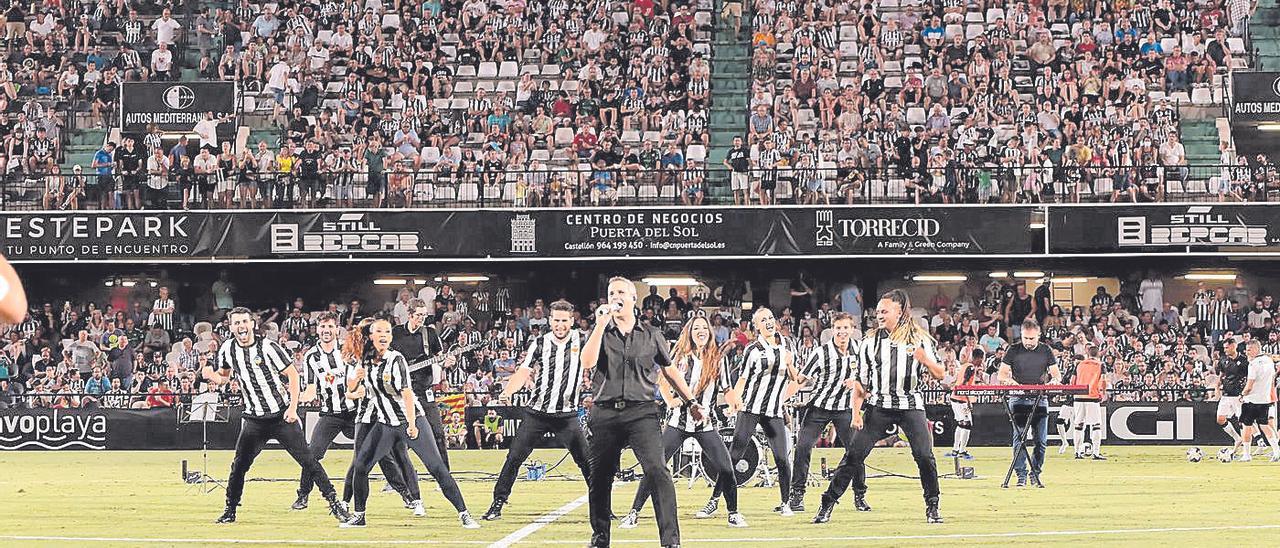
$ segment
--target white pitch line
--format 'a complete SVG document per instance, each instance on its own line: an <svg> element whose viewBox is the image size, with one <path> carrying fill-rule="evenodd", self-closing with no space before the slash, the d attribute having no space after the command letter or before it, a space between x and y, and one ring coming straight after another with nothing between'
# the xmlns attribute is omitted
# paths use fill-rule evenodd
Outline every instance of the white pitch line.
<svg viewBox="0 0 1280 548"><path fill-rule="evenodd" d="M819 537L815 536L790 537L698 538L683 538L686 543L784 543L797 540L835 542L865 541L938 540L1103 535L1120 535L1220 531L1248 531L1280 529L1280 525L1244 525L1240 526L1221 526L1053 531L993 533L972 533L921 535L895 535ZM91 537L16 535L0 535L0 540L23 541L98 542L189 544L292 544L317 545L487 545L488 541L440 540L423 539L417 540L373 540L353 539L341 540L295 539L219 539L171 538ZM539 540L522 543L544 545L581 544L581 540ZM653 544L657 539L612 539L615 544ZM584 504L585 496L566 505ZM538 519L549 518L554 512ZM505 538L497 542L509 542Z"/></svg>
<svg viewBox="0 0 1280 548"><path fill-rule="evenodd" d="M490 545L490 548L508 548L544 527L556 521L560 518L587 503L589 495L584 495L555 510L538 518L531 523L515 531ZM574 541L580 544L580 541Z"/></svg>

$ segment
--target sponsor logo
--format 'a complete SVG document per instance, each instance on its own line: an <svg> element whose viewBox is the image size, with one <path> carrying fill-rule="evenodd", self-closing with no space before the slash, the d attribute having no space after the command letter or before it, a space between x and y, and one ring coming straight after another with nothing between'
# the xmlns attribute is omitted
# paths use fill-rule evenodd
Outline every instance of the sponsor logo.
<svg viewBox="0 0 1280 548"><path fill-rule="evenodd" d="M942 231L938 219L926 218L852 218L838 220L837 224L841 236L856 238L870 237L883 238L931 238L936 236Z"/></svg>
<svg viewBox="0 0 1280 548"><path fill-rule="evenodd" d="M1274 94L1278 97L1280 97L1280 77L1277 77L1272 83L1271 89Z"/></svg>
<svg viewBox="0 0 1280 548"><path fill-rule="evenodd" d="M1110 433L1120 440L1133 441L1188 441L1194 439L1194 422L1195 410L1192 406L1174 408L1172 420L1154 418L1159 415L1160 408L1154 405L1150 406L1133 405L1111 409L1109 416L1104 422L1108 426ZM1142 415L1150 415L1151 428L1134 428L1131 423L1146 425L1147 421L1142 419Z"/></svg>
<svg viewBox="0 0 1280 548"><path fill-rule="evenodd" d="M364 213L341 214L337 221L320 221L314 228L304 231L297 223L274 223L270 225L272 253L289 254L339 254L352 253L375 254L392 254L415 253L419 250L419 235L415 232L401 232L384 230L374 221L366 219Z"/></svg>
<svg viewBox="0 0 1280 548"><path fill-rule="evenodd" d="M67 449L75 447L99 450L106 449L107 418L102 414L67 414L54 410L52 414L12 414L0 416L0 450L14 450L28 448L37 448L51 450Z"/></svg>
<svg viewBox="0 0 1280 548"><path fill-rule="evenodd" d="M511 244L510 251L513 253L536 253L536 219L532 218L530 214L517 214L510 220L511 238Z"/></svg>
<svg viewBox="0 0 1280 548"><path fill-rule="evenodd" d="M1117 218L1117 242L1120 247L1215 245L1248 246L1258 247L1268 245L1267 236L1268 230L1265 224L1254 225L1248 224L1238 216L1232 219L1221 213L1213 213L1213 206L1191 206L1183 213L1170 214L1167 221L1158 223L1146 216L1126 216Z"/></svg>
<svg viewBox="0 0 1280 548"><path fill-rule="evenodd" d="M190 87L183 85L174 85L166 89L162 95L162 101L165 106L173 110L185 110L191 107L195 101L195 93Z"/></svg>
<svg viewBox="0 0 1280 548"><path fill-rule="evenodd" d="M816 245L820 247L829 247L834 245L833 214L832 210L820 210L815 212L816 236L815 234Z"/></svg>

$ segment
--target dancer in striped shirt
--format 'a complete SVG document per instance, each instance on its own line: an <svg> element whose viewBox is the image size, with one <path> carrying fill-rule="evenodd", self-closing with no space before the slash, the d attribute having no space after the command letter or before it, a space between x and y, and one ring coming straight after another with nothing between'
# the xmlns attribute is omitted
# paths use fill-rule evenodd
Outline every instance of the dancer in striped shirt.
<svg viewBox="0 0 1280 548"><path fill-rule="evenodd" d="M207 365L201 375L215 387L230 382L233 373L240 384L244 407L241 431L237 439L235 453L226 489L226 508L216 523L231 523L236 521L236 511L242 495L246 473L269 440L276 439L309 476L313 477L329 505L330 512L340 520L348 519L349 515L339 502L334 488L323 468L308 449L297 415L300 387L299 375L288 354L278 343L256 337L256 321L249 309L238 307L227 313L234 337L221 345L217 357L219 371Z"/></svg>
<svg viewBox="0 0 1280 548"><path fill-rule="evenodd" d="M834 318L832 326L833 338L812 352L804 371L804 377L810 382L812 398L802 409L803 416L794 457L790 507L795 512L804 511L804 499L812 450L828 424L833 424L837 437L842 445L847 447L852 441L851 419L852 390L856 357L851 348L851 339L856 326L853 317L844 313L837 313Z"/></svg>
<svg viewBox="0 0 1280 548"><path fill-rule="evenodd" d="M668 416L661 436L666 460L670 460L688 438L694 438L702 448L702 461L708 472L708 477L716 478L716 490L724 493L729 512L728 523L730 527L747 527L747 522L738 509L737 482L728 451L715 423L710 417L696 420L675 394L663 377L659 381L662 396L668 405ZM682 371L686 384L692 388L694 399L704 409L714 408L719 393L725 393L726 399L741 408L741 403L729 388L727 377L725 351L735 343L731 341L719 349L713 340L711 326L705 316L696 316L685 324L673 351L673 362ZM646 478L638 488L631 510L620 522L619 527L625 529L637 527L638 514L651 494L652 489Z"/></svg>
<svg viewBox="0 0 1280 548"><path fill-rule="evenodd" d="M309 449L318 462L324 459L330 445L340 432L353 440L355 436L356 402L346 396L346 375L348 367L338 344L338 318L334 313L326 312L320 315L317 321L318 344L307 351L303 357L303 383L306 387L301 394L301 401L318 400L320 404L319 417L313 429ZM405 499L406 506L410 506L419 517L425 514L421 501L411 498L401 470L402 466L390 457L385 457L378 463L389 484ZM305 469L300 477L297 500L292 505L292 510L302 510L308 508L308 498L314 484L314 479ZM345 483L343 501L350 501L352 494L351 483Z"/></svg>
<svg viewBox="0 0 1280 548"><path fill-rule="evenodd" d="M939 511L939 487L930 431L925 414L921 377L925 372L936 379L944 378L945 370L936 357L934 342L925 329L912 316L909 298L903 290L893 290L881 297L876 312L878 329L862 341L853 390L853 406L863 412L853 414L852 422L855 433L826 492L814 523L828 523L836 503L852 482L855 496L855 508L859 511L871 511L864 498L867 490L865 460L878 440L884 438L888 429L895 425L906 435L918 468L926 505L927 523L943 523Z"/></svg>
<svg viewBox="0 0 1280 548"><path fill-rule="evenodd" d="M790 438L784 417L783 402L796 392L802 380L794 365L794 352L788 348L778 331L777 322L771 310L763 306L753 313L752 325L758 338L745 349L743 369L733 389L734 396L729 401L730 413L737 413L734 436L730 449L731 462L737 464L747 449L758 425L762 427L774 457L778 472L781 503L773 510L783 516L792 516L789 499L791 485ZM719 488L696 517L700 518L712 515L718 507Z"/></svg>
<svg viewBox="0 0 1280 548"><path fill-rule="evenodd" d="M551 303L550 332L531 341L523 363L508 381L501 394L502 400L507 400L514 392L524 389L532 376L533 397L512 443L494 488L492 505L481 519L492 521L501 518L502 507L506 504L520 467L529 456L536 445L547 433L554 433L558 441L567 449L583 475L584 481L588 480L587 440L578 415L584 372L580 359L580 352L584 337L581 332L573 329L573 305L562 300Z"/></svg>
<svg viewBox="0 0 1280 548"><path fill-rule="evenodd" d="M345 354L354 369L347 377L348 397L361 401L357 415L361 430L357 435L356 454L346 480L352 483L355 497L352 514L339 526L345 528L366 526L365 511L369 493L369 473L373 464L385 456L401 453L405 445L417 454L437 481L443 494L456 508L463 527L471 529L480 527L469 515L457 484L429 436L419 436L420 432L431 432L411 387L407 363L403 355L390 348L392 327L388 319L365 319L349 333ZM412 495L417 496L416 475L409 466L405 471Z"/></svg>

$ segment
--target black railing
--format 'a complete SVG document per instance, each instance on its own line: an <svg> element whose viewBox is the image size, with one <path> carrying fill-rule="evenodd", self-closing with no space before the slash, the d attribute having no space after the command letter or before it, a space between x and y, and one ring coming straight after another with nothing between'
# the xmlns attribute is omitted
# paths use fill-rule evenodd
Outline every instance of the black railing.
<svg viewBox="0 0 1280 548"><path fill-rule="evenodd" d="M924 172L885 168L794 167L750 170L743 181L719 166L702 169L551 168L534 170L477 171L395 168L379 177L368 173L323 173L313 177L290 174L239 173L159 177L114 175L104 178L85 168L84 174L34 175L13 174L0 179L0 210L133 208L129 196L135 189L145 209L174 209L182 207L184 188L191 209L223 208L229 196L230 207L238 208L244 199L244 208L344 207L512 207L523 208L627 205L728 205L747 199L758 204L761 190L771 188L769 204L996 203L1175 201L1216 201L1221 199L1265 201L1280 185L1276 168L1237 165L1153 166L1131 167L957 167Z"/></svg>

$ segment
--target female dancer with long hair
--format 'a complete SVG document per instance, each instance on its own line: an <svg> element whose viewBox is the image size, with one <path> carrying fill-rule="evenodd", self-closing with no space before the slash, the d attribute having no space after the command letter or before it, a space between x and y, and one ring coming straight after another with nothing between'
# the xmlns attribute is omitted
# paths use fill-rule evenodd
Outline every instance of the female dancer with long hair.
<svg viewBox="0 0 1280 548"><path fill-rule="evenodd" d="M702 449L702 463L707 466L709 477L716 478L716 488L724 493L729 512L728 523L730 527L747 527L746 519L738 512L737 484L727 447L718 432L717 425L709 416L700 421L693 418L664 377L659 377L660 390L668 406L668 415L661 437L666 460L670 460L688 438L696 439ZM720 347L715 344L710 324L705 316L696 316L686 323L673 350L672 361L681 371L687 384L692 388L694 398L705 410L715 406L718 393L725 393L727 400L734 402L736 397L728 387L725 351L735 343L731 341ZM636 528L638 515L652 492L647 477L639 486L631 509L618 526L624 529Z"/></svg>
<svg viewBox="0 0 1280 548"><path fill-rule="evenodd" d="M882 296L876 307L877 329L866 336L861 344L853 391L854 414L852 418L854 434L826 492L822 495L822 504L813 521L820 524L830 521L835 504L852 483L855 507L859 512L872 510L864 498L867 490L865 459L890 426L896 425L906 436L917 466L926 506L926 522L942 523L939 507L939 487L932 437L925 414L922 377L925 373L935 379L943 379L945 370L936 357L935 342L924 327L912 316L909 298L903 290L892 290Z"/></svg>
<svg viewBox="0 0 1280 548"><path fill-rule="evenodd" d="M357 417L364 433L358 444L348 479L353 485L355 500L351 519L343 523L342 527L365 527L365 510L369 492L368 475L372 465L388 454L403 453L401 446L407 446L417 454L437 481L445 496L459 513L459 518L464 528L479 528L478 524L469 514L457 485L434 444L418 434L431 431L412 391L407 363L400 353L390 348L392 327L391 322L383 318L364 320L349 332L344 354L355 371L347 376L348 393L354 398L363 398ZM404 472L414 499L421 497L411 465L406 465Z"/></svg>

